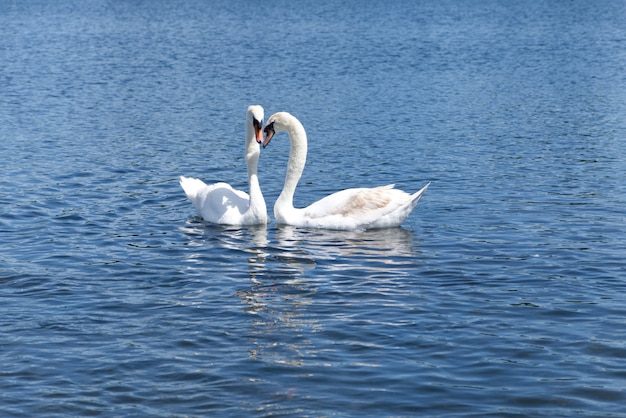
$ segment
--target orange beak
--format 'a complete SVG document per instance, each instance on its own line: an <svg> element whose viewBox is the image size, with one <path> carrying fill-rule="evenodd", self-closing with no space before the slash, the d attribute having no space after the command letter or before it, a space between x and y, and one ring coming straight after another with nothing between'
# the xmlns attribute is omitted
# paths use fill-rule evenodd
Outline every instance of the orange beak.
<svg viewBox="0 0 626 418"><path fill-rule="evenodd" d="M273 125L273 122L266 126L264 130L265 134L265 138L263 142L263 148L265 148L269 143L273 136L274 136L275 132Z"/></svg>
<svg viewBox="0 0 626 418"><path fill-rule="evenodd" d="M256 140L258 144L261 144L263 139L262 131L262 127L263 123L264 122L253 119L253 124L255 135Z"/></svg>

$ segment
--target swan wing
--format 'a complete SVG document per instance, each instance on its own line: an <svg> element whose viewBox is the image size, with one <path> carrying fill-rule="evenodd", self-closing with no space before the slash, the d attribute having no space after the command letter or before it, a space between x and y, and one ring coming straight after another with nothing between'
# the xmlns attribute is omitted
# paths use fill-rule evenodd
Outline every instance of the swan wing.
<svg viewBox="0 0 626 418"><path fill-rule="evenodd" d="M409 196L409 201L405 204L399 205L396 209L389 212L376 220L367 226L368 229L392 227L400 226L413 210L429 186L431 184L429 183L417 192Z"/></svg>
<svg viewBox="0 0 626 418"><path fill-rule="evenodd" d="M225 224L236 225L245 223L246 220L243 215L247 210L249 206L249 196L246 192L234 189L228 184L223 182L207 185L202 181L198 179L181 176L180 183L187 196L193 204L198 214L206 221L221 224Z"/></svg>
<svg viewBox="0 0 626 418"><path fill-rule="evenodd" d="M343 190L330 195L316 202L302 210L302 216L306 221L307 226L340 229L366 229L374 227L382 227L375 224L382 219L404 207L411 204L412 196L405 192L394 188L394 184L373 188L356 188ZM401 222L396 225L384 225L387 226L398 226Z"/></svg>

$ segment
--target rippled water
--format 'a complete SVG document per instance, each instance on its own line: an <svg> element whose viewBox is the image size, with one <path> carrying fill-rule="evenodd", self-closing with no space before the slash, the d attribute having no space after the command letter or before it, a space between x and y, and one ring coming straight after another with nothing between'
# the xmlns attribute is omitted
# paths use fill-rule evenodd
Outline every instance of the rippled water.
<svg viewBox="0 0 626 418"><path fill-rule="evenodd" d="M4 416L616 416L626 415L626 214L626 7L623 2L544 1L342 2L163 2L33 2L0 2L0 413ZM254 102L264 105L267 115L286 109L300 118L309 133L309 161L296 195L296 205L303 206L341 188L396 183L399 188L414 192L431 180L429 190L402 228L350 233L277 227L233 228L210 225L197 218L176 180L182 174L247 188L243 152L245 108ZM289 141L283 133L261 155L260 179L270 211L284 180Z"/></svg>

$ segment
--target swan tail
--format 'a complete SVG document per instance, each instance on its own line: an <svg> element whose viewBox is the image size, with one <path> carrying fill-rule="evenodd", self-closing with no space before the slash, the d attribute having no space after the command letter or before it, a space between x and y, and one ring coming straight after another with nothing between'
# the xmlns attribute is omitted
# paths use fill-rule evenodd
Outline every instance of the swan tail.
<svg viewBox="0 0 626 418"><path fill-rule="evenodd" d="M179 181L181 186L188 198L192 200L197 197L200 190L207 186L204 182L200 180L195 178L191 178L180 176Z"/></svg>
<svg viewBox="0 0 626 418"><path fill-rule="evenodd" d="M390 212L377 219L371 223L364 226L364 229L371 229L393 227L400 226L413 210L430 184L429 183L417 192L411 195L407 193L400 191L399 192L406 196L404 199L404 203L394 209ZM385 188L392 188L388 186L382 186Z"/></svg>
<svg viewBox="0 0 626 418"><path fill-rule="evenodd" d="M410 206L412 210L417 204L431 183L430 182L417 192L412 195L411 196L411 204Z"/></svg>

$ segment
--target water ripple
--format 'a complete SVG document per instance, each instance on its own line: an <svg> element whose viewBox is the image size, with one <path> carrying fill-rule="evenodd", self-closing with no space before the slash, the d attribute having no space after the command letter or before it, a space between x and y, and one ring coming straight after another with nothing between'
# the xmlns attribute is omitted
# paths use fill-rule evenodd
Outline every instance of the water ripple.
<svg viewBox="0 0 626 418"><path fill-rule="evenodd" d="M621 2L513 3L448 1L376 3L320 1L289 7L277 1L253 7L244 0L193 2L0 2L0 53L5 55L1 74L0 121L0 413L7 416L423 416L620 416L626 414L624 325L625 139L623 55L626 10ZM317 231L278 226L238 228L210 225L197 218L176 180L182 173L246 188L242 113L250 103L262 103L268 114L287 109L303 121L309 136L309 159L294 201L302 207L338 189L394 183L409 192L432 180L431 187L402 228L361 232ZM261 153L259 178L270 210L282 187L288 155L288 139L279 139ZM259 16L268 17L264 28L258 27Z"/></svg>

